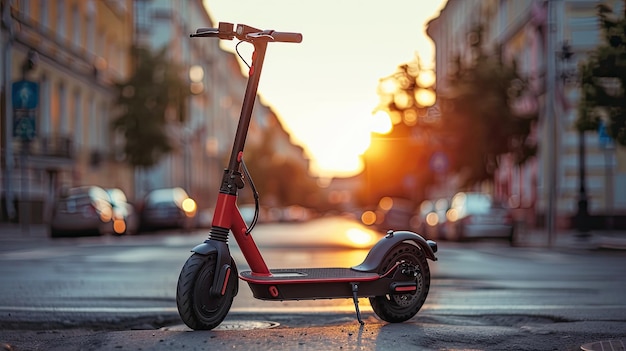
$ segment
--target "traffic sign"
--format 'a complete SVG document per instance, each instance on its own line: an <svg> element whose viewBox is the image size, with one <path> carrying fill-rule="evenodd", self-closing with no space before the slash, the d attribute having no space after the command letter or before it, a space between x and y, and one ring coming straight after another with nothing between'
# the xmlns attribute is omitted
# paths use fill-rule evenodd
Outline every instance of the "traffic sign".
<svg viewBox="0 0 626 351"><path fill-rule="evenodd" d="M611 148L614 146L612 137L608 135L607 129L605 124L604 121L600 120L598 132L599 136L599 143L601 147L606 149Z"/></svg>
<svg viewBox="0 0 626 351"><path fill-rule="evenodd" d="M14 109L35 109L38 104L39 93L38 88L38 84L35 82L23 80L21 81L17 81L12 84L12 100Z"/></svg>
<svg viewBox="0 0 626 351"><path fill-rule="evenodd" d="M23 80L12 83L12 90L13 116L13 136L22 140L23 141L31 141L36 135L36 109L38 105L39 95L38 83L30 81Z"/></svg>

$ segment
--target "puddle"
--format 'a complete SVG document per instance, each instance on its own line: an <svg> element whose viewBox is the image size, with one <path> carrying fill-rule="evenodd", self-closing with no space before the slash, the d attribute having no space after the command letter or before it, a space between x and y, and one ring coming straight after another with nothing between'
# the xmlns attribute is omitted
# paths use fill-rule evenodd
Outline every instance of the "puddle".
<svg viewBox="0 0 626 351"><path fill-rule="evenodd" d="M215 331L222 331L235 330L239 331L244 330L267 329L278 327L281 323L269 321L238 320L228 320L223 322L217 327L212 330ZM159 330L176 331L191 331L193 330L183 324L179 325L171 326L162 328Z"/></svg>

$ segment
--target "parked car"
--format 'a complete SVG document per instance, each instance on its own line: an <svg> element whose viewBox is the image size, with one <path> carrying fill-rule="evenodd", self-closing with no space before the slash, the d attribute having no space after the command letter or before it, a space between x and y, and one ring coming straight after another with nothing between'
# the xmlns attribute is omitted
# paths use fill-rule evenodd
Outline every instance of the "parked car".
<svg viewBox="0 0 626 351"><path fill-rule="evenodd" d="M110 202L109 196L103 188L96 186L80 186L82 187L71 188L65 191L55 202L50 223L50 236L54 237L88 235L101 235L113 233L113 208Z"/></svg>
<svg viewBox="0 0 626 351"><path fill-rule="evenodd" d="M385 232L388 230L409 230L411 227L411 221L414 211L414 206L411 200L395 197L384 197L379 200L378 205L375 211L369 210L365 211L361 216L361 221L366 225L373 226L378 230Z"/></svg>
<svg viewBox="0 0 626 351"><path fill-rule="evenodd" d="M447 234L446 230L447 226L447 212L450 207L450 201L444 198L433 200L425 200L421 203L417 212L411 219L411 228L426 238L434 240L447 239Z"/></svg>
<svg viewBox="0 0 626 351"><path fill-rule="evenodd" d="M191 198L183 188L177 187L172 188L165 188L153 190L147 194L144 200L141 215L141 228L148 230L152 230L170 228L179 228L188 230L194 227L197 210L196 202Z"/></svg>
<svg viewBox="0 0 626 351"><path fill-rule="evenodd" d="M140 221L139 214L133 205L129 203L125 194L121 189L115 188L110 188L105 190L108 193L113 212L113 227L114 233L119 235L128 234L136 234L139 229Z"/></svg>
<svg viewBox="0 0 626 351"><path fill-rule="evenodd" d="M447 214L448 222L448 236L457 240L465 240L475 238L502 238L507 239L512 242L514 233L514 223L510 211L499 203L495 202L489 194L473 192L466 193L462 192L455 195L452 200L451 207Z"/></svg>

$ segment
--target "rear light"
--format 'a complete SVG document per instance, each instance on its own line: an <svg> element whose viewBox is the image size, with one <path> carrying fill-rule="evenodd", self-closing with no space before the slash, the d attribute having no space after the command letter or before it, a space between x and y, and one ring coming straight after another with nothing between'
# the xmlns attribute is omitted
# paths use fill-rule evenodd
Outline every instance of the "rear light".
<svg viewBox="0 0 626 351"><path fill-rule="evenodd" d="M112 220L113 219L113 215L112 210L110 207L106 206L100 206L99 211L99 215L102 222L108 222Z"/></svg>
<svg viewBox="0 0 626 351"><path fill-rule="evenodd" d="M126 224L124 220L122 219L115 219L113 223L113 228L116 234L122 234L125 232L126 228Z"/></svg>
<svg viewBox="0 0 626 351"><path fill-rule="evenodd" d="M453 208L450 208L446 213L446 217L447 221L452 222L459 220L459 213L457 209Z"/></svg>
<svg viewBox="0 0 626 351"><path fill-rule="evenodd" d="M438 224L439 220L437 213L433 212L430 212L426 217L426 223L430 226L435 226Z"/></svg>

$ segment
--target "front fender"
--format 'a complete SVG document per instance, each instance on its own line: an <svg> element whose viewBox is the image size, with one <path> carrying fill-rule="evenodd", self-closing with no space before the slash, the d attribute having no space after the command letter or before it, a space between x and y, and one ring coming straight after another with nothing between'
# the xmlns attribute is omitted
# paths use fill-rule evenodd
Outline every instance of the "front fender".
<svg viewBox="0 0 626 351"><path fill-rule="evenodd" d="M426 240L421 236L415 233L407 231L389 231L386 236L375 244L370 251L365 259L360 265L351 268L355 270L365 272L378 272L378 267L389 250L398 244L402 242L412 241L422 250L427 258L436 261L437 259L435 255L434 255L437 250L437 244L431 240Z"/></svg>
<svg viewBox="0 0 626 351"><path fill-rule="evenodd" d="M194 247L191 251L202 255L208 255L210 254L218 251L217 247L211 242L210 241L206 241Z"/></svg>

